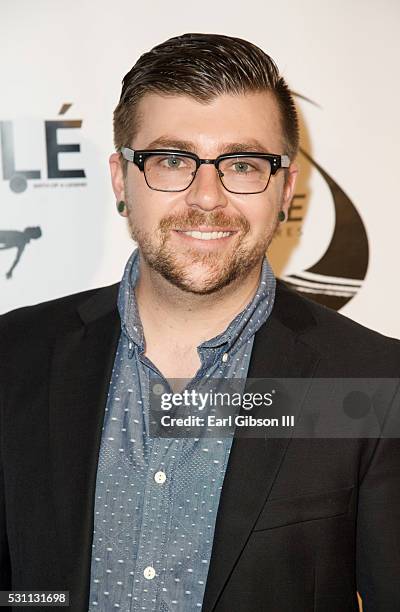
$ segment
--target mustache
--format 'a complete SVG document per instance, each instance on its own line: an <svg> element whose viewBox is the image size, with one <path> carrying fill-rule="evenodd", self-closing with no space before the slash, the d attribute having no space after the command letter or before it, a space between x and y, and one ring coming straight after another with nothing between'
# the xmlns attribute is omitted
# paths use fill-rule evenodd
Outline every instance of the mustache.
<svg viewBox="0 0 400 612"><path fill-rule="evenodd" d="M172 229L180 230L184 230L189 227L190 228L202 225L209 227L240 228L245 233L250 232L250 225L246 218L241 216L229 217L225 215L222 211L213 211L209 214L206 214L198 210L190 210L184 213L165 217L160 221L159 226L162 233L164 233Z"/></svg>

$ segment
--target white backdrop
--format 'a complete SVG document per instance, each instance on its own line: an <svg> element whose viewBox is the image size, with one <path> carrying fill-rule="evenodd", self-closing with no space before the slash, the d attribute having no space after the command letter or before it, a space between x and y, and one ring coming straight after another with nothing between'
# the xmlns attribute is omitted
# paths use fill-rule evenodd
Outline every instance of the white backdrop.
<svg viewBox="0 0 400 612"><path fill-rule="evenodd" d="M302 176L291 217L270 251L276 273L299 285L311 298L319 286L323 297L343 294L340 312L387 335L400 336L400 321L398 315L397 252L400 211L397 180L400 92L398 73L400 50L400 3L396 0L337 0L333 3L314 0L268 2L257 0L246 3L230 0L167 3L156 0L148 4L123 0L113 4L95 1L3 0L0 5L1 85L0 108L1 135L0 202L0 312L118 281L133 246L123 220L117 213L109 178L108 157L112 150L112 112L119 98L122 78L142 53L171 36L190 31L223 33L243 37L259 45L274 58L293 91L309 99L297 98L302 120L302 147L307 156L299 155ZM57 158L59 170L78 169L86 176L75 178L55 177ZM341 199L340 224L327 174ZM18 244L25 247L10 279L5 277L15 259ZM75 150L57 154L54 143L75 145ZM328 248L330 255L322 267L314 266ZM36 171L36 178L24 178L20 171ZM331 240L336 229L340 235L333 248ZM49 177L47 157L52 165Z"/></svg>

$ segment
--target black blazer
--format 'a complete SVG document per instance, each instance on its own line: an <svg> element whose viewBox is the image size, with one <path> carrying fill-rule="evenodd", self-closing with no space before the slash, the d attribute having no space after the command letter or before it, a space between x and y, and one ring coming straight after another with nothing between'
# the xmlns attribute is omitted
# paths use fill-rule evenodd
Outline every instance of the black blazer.
<svg viewBox="0 0 400 612"><path fill-rule="evenodd" d="M358 609L356 591L361 592L365 612L400 612L400 444L398 439L259 439L237 438L233 444L218 511L214 542L203 607L203 612L354 612ZM118 284L14 311L0 317L1 464L0 474L0 590L69 590L72 612L85 612L88 607L96 471L106 397L121 324L116 306ZM275 304L271 315L255 336L248 377L276 377L399 377L400 368L400 343L369 330L328 309L299 296L278 282Z"/></svg>

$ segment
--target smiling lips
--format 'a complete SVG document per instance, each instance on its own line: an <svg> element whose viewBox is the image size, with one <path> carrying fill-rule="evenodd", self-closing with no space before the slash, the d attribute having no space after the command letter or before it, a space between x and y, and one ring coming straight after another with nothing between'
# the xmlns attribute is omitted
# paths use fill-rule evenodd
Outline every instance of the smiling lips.
<svg viewBox="0 0 400 612"><path fill-rule="evenodd" d="M237 230L230 230L223 228L210 228L203 226L199 226L201 227L196 229L182 230L175 230L178 232L196 239L205 240L213 240L217 239L226 238L237 232Z"/></svg>

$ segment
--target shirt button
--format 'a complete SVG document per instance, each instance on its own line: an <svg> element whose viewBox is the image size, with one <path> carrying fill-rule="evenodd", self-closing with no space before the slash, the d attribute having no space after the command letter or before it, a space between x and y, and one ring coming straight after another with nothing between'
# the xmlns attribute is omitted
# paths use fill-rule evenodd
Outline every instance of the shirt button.
<svg viewBox="0 0 400 612"><path fill-rule="evenodd" d="M224 353L222 357L222 360L224 363L227 362L228 358L228 354L226 353Z"/></svg>
<svg viewBox="0 0 400 612"><path fill-rule="evenodd" d="M151 566L149 566L145 568L143 573L145 578L149 580L153 579L154 578L156 574L155 569Z"/></svg>
<svg viewBox="0 0 400 612"><path fill-rule="evenodd" d="M154 474L154 480L159 484L163 484L166 480L166 475L163 471L159 471Z"/></svg>
<svg viewBox="0 0 400 612"><path fill-rule="evenodd" d="M157 395L161 395L164 391L164 387L162 384L158 383L154 384L152 389L154 394Z"/></svg>

